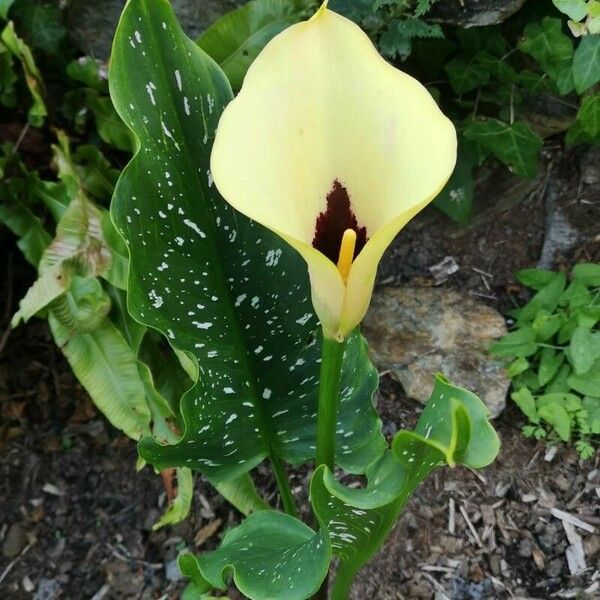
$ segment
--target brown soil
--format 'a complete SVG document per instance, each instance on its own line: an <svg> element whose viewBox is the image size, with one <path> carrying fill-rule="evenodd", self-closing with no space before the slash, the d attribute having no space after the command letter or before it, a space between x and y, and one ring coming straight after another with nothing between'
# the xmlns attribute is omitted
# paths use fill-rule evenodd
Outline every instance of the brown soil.
<svg viewBox="0 0 600 600"><path fill-rule="evenodd" d="M184 523L152 533L151 526L161 512L166 496L160 479L148 468L135 472L135 447L101 418L73 376L42 321L34 321L4 337L12 311L34 274L22 261L6 235L0 242L0 320L0 369L0 595L1 599L123 599L178 598L183 585L177 578L174 560L181 547L194 548L194 539L202 529L202 550L214 547L226 529L240 517L199 478L192 513ZM502 438L502 451L495 465L477 474L464 469L439 471L418 490L383 550L361 574L353 590L353 599L447 599L579 597L600 597L600 501L600 459L581 463L574 452L563 446L549 462L543 445L521 437L522 415L511 405L495 424ZM381 267L380 280L389 283L415 278L431 283L428 267L451 255L460 268L445 284L468 290L504 311L523 291L514 285L513 271L534 265L539 258L547 219L545 197L550 181L559 191L556 202L580 231L582 241L564 256L555 257L561 266L582 258L599 258L599 184L580 178L578 166L583 158L573 153L557 155L534 182L522 182L490 170L481 183L474 227L462 231L435 211L428 211L401 234ZM412 425L422 407L406 398L397 384L383 376L378 401L387 436ZM553 507L574 514L596 530L596 535L576 527L583 541L587 570L571 577L565 554L569 541L561 521L550 512ZM266 469L259 469L257 480L266 497L274 498L274 485ZM310 473L303 469L293 474L293 486L301 490Z"/></svg>

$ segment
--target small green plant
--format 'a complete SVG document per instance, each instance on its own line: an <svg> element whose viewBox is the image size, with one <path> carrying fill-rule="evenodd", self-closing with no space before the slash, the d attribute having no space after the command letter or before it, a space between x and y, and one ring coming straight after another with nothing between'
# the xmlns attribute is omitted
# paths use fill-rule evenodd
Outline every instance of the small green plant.
<svg viewBox="0 0 600 600"><path fill-rule="evenodd" d="M500 356L515 357L508 368L514 390L511 397L530 422L522 429L525 436L546 439L552 444L558 441L573 442L582 459L591 458L596 452L600 431L600 264L580 263L573 268L569 281L563 273L540 269L529 269L518 272L516 276L519 282L536 292L526 305L509 313L515 320L514 329L491 347L491 352Z"/></svg>
<svg viewBox="0 0 600 600"><path fill-rule="evenodd" d="M111 216L128 249L127 307L133 322L164 335L177 355L187 359L190 385L180 399L177 414L165 416L166 425L176 424L170 436L144 435L138 446L141 457L158 469L194 469L220 488L233 485L249 497L241 524L228 532L217 550L196 556L185 552L179 562L182 572L192 580L185 597L198 598L233 585L252 600L347 599L355 575L380 548L413 490L431 471L444 464L483 467L493 460L500 445L481 400L438 375L432 397L413 431L401 431L388 444L371 399L379 381L358 328L370 302L378 261L398 231L441 190L456 161L456 133L422 84L386 64L356 25L323 5L307 22L288 28L265 46L267 34L236 98L233 92L256 52L251 40L260 39L259 14L274 16L275 4L266 2L248 4L209 29L196 44L184 35L167 0L128 0L114 40L109 81L114 106L135 137L137 151L118 179L111 205ZM315 461L310 484L310 524L302 522L286 467ZM279 506L267 506L252 485L251 472L261 462L269 462L279 490ZM339 480L340 472L366 476L363 488L348 487ZM327 578L332 559L339 561L330 593ZM297 21L298 11L286 16Z"/></svg>

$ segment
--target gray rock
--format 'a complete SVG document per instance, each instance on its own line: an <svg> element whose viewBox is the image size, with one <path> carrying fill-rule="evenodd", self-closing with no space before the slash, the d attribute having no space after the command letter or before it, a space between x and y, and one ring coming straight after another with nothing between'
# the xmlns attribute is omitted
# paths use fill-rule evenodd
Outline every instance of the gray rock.
<svg viewBox="0 0 600 600"><path fill-rule="evenodd" d="M35 594L32 600L52 600L57 597L58 597L61 592L60 585L56 579L40 578L37 589Z"/></svg>
<svg viewBox="0 0 600 600"><path fill-rule="evenodd" d="M521 8L526 0L441 0L434 5L428 16L436 20L446 23L456 24L467 28L491 25L501 23Z"/></svg>
<svg viewBox="0 0 600 600"><path fill-rule="evenodd" d="M114 33L119 17L126 2L122 0L71 0L67 10L67 22L70 35L74 44L86 54L105 60L109 58ZM173 6L184 30L193 40L220 16L242 4L242 0L173 0Z"/></svg>
<svg viewBox="0 0 600 600"><path fill-rule="evenodd" d="M581 164L581 178L583 182L588 185L596 185L600 184L600 146L595 145L588 150L582 159Z"/></svg>
<svg viewBox="0 0 600 600"><path fill-rule="evenodd" d="M557 254L564 254L574 247L581 239L580 232L570 224L564 212L556 205L556 201L561 192L560 186L554 181L549 181L545 198L546 216L546 230L542 249L540 259L537 266L541 268L552 268Z"/></svg>
<svg viewBox="0 0 600 600"><path fill-rule="evenodd" d="M175 558L174 560L168 561L165 566L165 575L168 581L175 582L182 580L183 576L180 571L178 567L177 561Z"/></svg>
<svg viewBox="0 0 600 600"><path fill-rule="evenodd" d="M436 372L442 372L453 382L478 394L489 408L492 417L498 416L505 406L510 381L505 372L503 363L491 357L487 352L490 343L506 334L506 326L503 318L496 310L463 293L450 289L406 286L398 288L383 288L375 293L362 330L369 343L373 361L380 370L389 370L392 376L401 383L405 391L411 397L425 404L431 393Z"/></svg>

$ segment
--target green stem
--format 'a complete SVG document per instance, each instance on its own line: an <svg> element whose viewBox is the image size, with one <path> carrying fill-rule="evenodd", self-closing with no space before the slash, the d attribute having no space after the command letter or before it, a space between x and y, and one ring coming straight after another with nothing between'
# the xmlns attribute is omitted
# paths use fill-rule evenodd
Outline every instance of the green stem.
<svg viewBox="0 0 600 600"><path fill-rule="evenodd" d="M339 392L341 371L345 342L340 343L331 339L323 338L317 422L316 467L324 463L332 473L334 469L336 427L339 402ZM327 600L329 575L327 576L313 600Z"/></svg>
<svg viewBox="0 0 600 600"><path fill-rule="evenodd" d="M288 477L283 464L280 458L272 451L270 458L283 506L286 513L294 517L298 517L298 514L295 502L291 489Z"/></svg>
<svg viewBox="0 0 600 600"><path fill-rule="evenodd" d="M316 467L324 463L333 473L334 466L335 450L336 424L339 399L340 377L345 343L323 337L322 358L320 373L320 381L317 423Z"/></svg>
<svg viewBox="0 0 600 600"><path fill-rule="evenodd" d="M352 569L348 569L343 562L340 562L333 585L331 596L330 600L347 600L350 592L355 573Z"/></svg>

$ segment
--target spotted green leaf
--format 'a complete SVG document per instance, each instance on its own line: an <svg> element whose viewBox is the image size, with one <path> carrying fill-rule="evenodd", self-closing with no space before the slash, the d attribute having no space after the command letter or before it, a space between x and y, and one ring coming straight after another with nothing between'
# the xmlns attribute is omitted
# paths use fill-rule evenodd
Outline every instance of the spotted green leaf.
<svg viewBox="0 0 600 600"><path fill-rule="evenodd" d="M460 463L473 468L480 468L492 462L499 449L498 437L488 421L487 408L474 394L450 384L445 378L438 376L431 396L414 430L399 432L393 440L391 449L367 469L367 486L363 488L343 487L324 466L319 467L312 478L310 496L313 508L321 524L329 528L333 553L341 559L332 599L339 600L346 598L354 573L368 561L384 541L402 508L416 487L431 471L444 464L452 466Z"/></svg>
<svg viewBox="0 0 600 600"><path fill-rule="evenodd" d="M194 558L189 555L182 555L179 560L180 567L185 575L192 577L199 589L206 590L207 584L218 589L227 589L230 575L239 591L251 600L306 600L318 590L329 568L331 549L327 530L323 527L317 532L293 517L274 511L262 511L249 516L242 524L228 532L217 550Z"/></svg>
<svg viewBox="0 0 600 600"><path fill-rule="evenodd" d="M319 345L304 262L279 238L237 213L221 199L213 185L209 167L210 150L220 113L233 96L227 78L213 60L182 33L167 0L130 0L125 9L115 38L109 82L116 109L139 140L140 150L119 179L112 204L113 218L130 247L129 308L135 319L164 333L173 347L197 363L194 387L185 394L180 405L185 428L177 445L162 445L149 438L140 443L141 456L157 467L185 466L199 470L216 482L244 474L273 452L293 464L314 457ZM342 388L342 406L338 428L338 463L351 471L361 471L384 450L379 420L370 401L378 378L367 357L365 342L356 333L349 342Z"/></svg>
<svg viewBox="0 0 600 600"><path fill-rule="evenodd" d="M459 142L458 158L454 172L435 201L436 206L449 217L462 225L468 225L470 221L474 196L475 181L473 175L473 170L479 161L476 153L468 142L461 136Z"/></svg>
<svg viewBox="0 0 600 600"><path fill-rule="evenodd" d="M228 78L234 90L239 90L247 70L258 54L271 39L286 28L308 16L310 0L252 0L237 9L227 13L210 26L197 40L198 45L219 64Z"/></svg>

